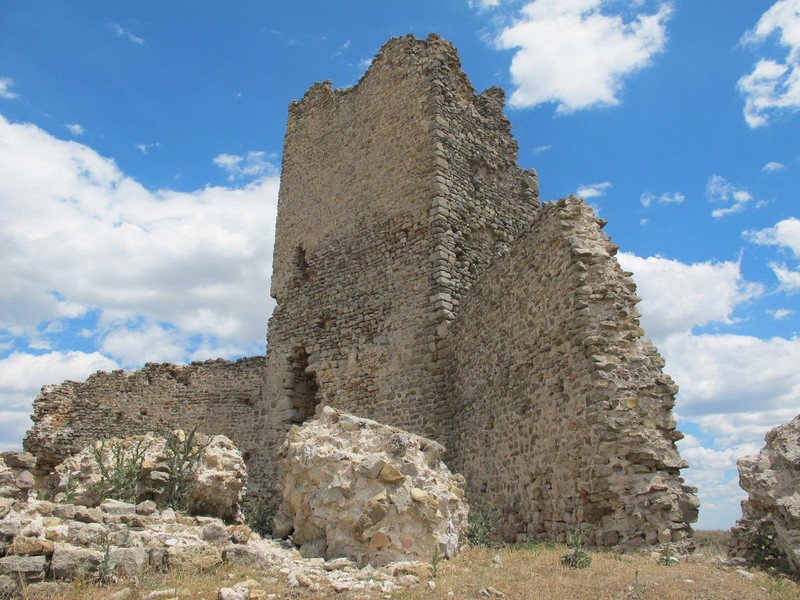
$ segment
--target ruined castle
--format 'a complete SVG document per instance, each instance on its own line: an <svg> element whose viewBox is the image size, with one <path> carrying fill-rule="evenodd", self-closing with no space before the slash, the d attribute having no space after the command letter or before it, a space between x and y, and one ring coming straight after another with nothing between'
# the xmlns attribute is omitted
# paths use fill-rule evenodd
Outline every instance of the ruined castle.
<svg viewBox="0 0 800 600"><path fill-rule="evenodd" d="M536 172L520 169L509 122L503 114L504 92L494 87L476 95L451 44L432 34L426 41L409 36L389 40L356 86L335 91L328 82L314 84L301 100L290 104L284 148L271 294L278 303L268 327L268 356L185 365L149 364L137 372L99 372L84 382L45 386L35 402L34 425L23 443L45 471L98 437L145 432L164 425L195 426L231 437L242 450L250 470L249 493L272 499L276 493L275 455L289 428L311 418L320 406L328 405L433 438L446 446L449 467L465 475L469 502L499 509L506 540L562 539L566 530L584 524L591 543L603 546L674 542L689 537L699 507L694 488L684 485L675 441L681 438L671 412L677 387L662 371L663 361L639 326L634 283L614 258L617 249L602 231L604 223L577 197L540 204Z"/></svg>

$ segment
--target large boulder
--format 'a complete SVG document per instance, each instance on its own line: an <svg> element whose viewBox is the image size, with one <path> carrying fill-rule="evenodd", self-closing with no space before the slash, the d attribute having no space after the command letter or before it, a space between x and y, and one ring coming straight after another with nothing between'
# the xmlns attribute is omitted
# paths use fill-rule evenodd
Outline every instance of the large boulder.
<svg viewBox="0 0 800 600"><path fill-rule="evenodd" d="M800 414L790 422L770 430L765 437L766 445L758 455L742 457L738 462L740 485L750 496L742 503L743 516L734 526L730 549L732 555L742 557L754 562L765 563L774 560L775 566L782 567L797 574L800 573Z"/></svg>
<svg viewBox="0 0 800 600"><path fill-rule="evenodd" d="M445 448L434 441L391 427L324 407L319 417L291 430L279 453L280 487L283 499L275 519L274 534L280 537L290 535L303 556L332 558L347 557L363 564L383 565L389 562L414 558L430 561L434 555L449 557L457 553L466 536L468 508L463 499L463 477L452 474L441 460Z"/></svg>
<svg viewBox="0 0 800 600"><path fill-rule="evenodd" d="M186 510L191 513L230 519L238 519L247 479L246 467L240 452L228 438L222 435L210 437L200 434L187 434L180 429L165 435L151 434L103 440L85 448L56 467L57 489L56 499L88 507L98 507L107 497L129 502L154 501L159 508L168 505Z"/></svg>

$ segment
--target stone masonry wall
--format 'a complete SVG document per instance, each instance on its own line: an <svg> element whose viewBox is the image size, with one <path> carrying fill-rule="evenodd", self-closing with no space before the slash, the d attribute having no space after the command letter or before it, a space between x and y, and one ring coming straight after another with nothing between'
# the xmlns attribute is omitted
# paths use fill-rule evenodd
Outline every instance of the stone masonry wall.
<svg viewBox="0 0 800 600"><path fill-rule="evenodd" d="M356 88L332 91L329 83L315 84L301 101L291 105L285 143L272 290L278 304L269 326L269 351L274 361L269 384L280 391L273 408L286 425L307 419L319 402L430 436L445 428L454 415L444 393L447 323L456 316L458 299L485 266L504 250L531 219L539 201L535 176L516 167L517 146L502 110L502 94L495 89L477 97L462 70L454 46L435 35L421 41L409 36L388 41Z"/></svg>
<svg viewBox="0 0 800 600"><path fill-rule="evenodd" d="M249 491L256 493L263 478L260 474L271 468L277 447L265 451L257 425L257 405L262 403L265 373L269 360L265 357L254 357L234 361L216 360L182 365L149 363L141 370L130 372L120 370L96 373L83 382L68 381L58 385L45 385L34 403L34 425L24 440L24 448L37 456L39 471L47 471L97 439L146 433L168 426L190 429L197 425L202 432L227 435L242 449L252 476Z"/></svg>
<svg viewBox="0 0 800 600"><path fill-rule="evenodd" d="M453 360L448 373L457 418L453 424L451 467L465 476L471 503L499 508L503 515L505 536L510 540L563 539L566 530L585 523L591 543L606 545L680 541L691 532L688 525L697 515L696 489L684 486L678 470L685 467L673 442L681 438L671 413L677 386L661 371L663 361L649 342L641 339L634 284L613 257L617 250L601 231L601 223L581 200L573 197L542 206L530 228L470 291L450 332Z"/></svg>

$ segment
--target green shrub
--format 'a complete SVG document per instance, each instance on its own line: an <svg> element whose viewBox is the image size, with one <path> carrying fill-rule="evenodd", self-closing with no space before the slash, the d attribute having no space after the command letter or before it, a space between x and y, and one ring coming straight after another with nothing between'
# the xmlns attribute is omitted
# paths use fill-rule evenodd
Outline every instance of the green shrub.
<svg viewBox="0 0 800 600"><path fill-rule="evenodd" d="M179 435L178 431L166 431L162 434L165 439L165 453L167 470L169 477L164 490L164 504L177 510L184 510L190 492L195 484L192 476L198 465L209 443L201 444L197 438L197 425L187 434Z"/></svg>
<svg viewBox="0 0 800 600"><path fill-rule="evenodd" d="M103 496L125 502L135 503L140 476L146 452L150 445L142 440L134 442L127 453L124 442L116 440L109 444L110 462L107 463L106 448L106 440L102 440L92 448L93 456L99 467L100 473L100 481L97 485L98 492ZM72 496L68 487L68 496Z"/></svg>
<svg viewBox="0 0 800 600"><path fill-rule="evenodd" d="M769 522L764 524L753 531L748 537L747 541L750 548L750 558L752 562L760 567L765 568L776 566L784 559L784 555L778 548L776 544L776 531L773 523Z"/></svg>
<svg viewBox="0 0 800 600"><path fill-rule="evenodd" d="M491 506L476 506L470 508L469 517L469 532L467 538L470 544L474 546L481 546L489 548L497 546L499 542L498 529L500 521L500 514L498 510Z"/></svg>
<svg viewBox="0 0 800 600"><path fill-rule="evenodd" d="M265 501L259 500L251 500L245 508L245 514L246 522L250 529L261 535L266 535L271 536L273 531L273 520L276 510L273 505Z"/></svg>

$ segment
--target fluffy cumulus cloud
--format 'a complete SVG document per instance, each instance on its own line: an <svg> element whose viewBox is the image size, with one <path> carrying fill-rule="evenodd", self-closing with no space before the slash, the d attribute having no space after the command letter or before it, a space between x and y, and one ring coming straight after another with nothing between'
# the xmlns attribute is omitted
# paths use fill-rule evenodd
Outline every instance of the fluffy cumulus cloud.
<svg viewBox="0 0 800 600"><path fill-rule="evenodd" d="M780 113L800 110L800 0L778 0L762 15L754 28L745 33L742 41L747 45L760 45L776 34L780 46L785 52L785 56L780 59L760 58L751 72L740 79L737 85L745 100L744 114L746 122L752 129L767 125Z"/></svg>
<svg viewBox="0 0 800 600"><path fill-rule="evenodd" d="M624 269L633 272L639 294L643 299L639 306L646 335L655 341L660 347L669 336L691 334L694 328L715 324L730 324L734 322L734 312L737 307L754 299L763 293L762 286L745 280L741 272L741 263L732 261L711 261L688 264L675 260L656 256L644 258L628 253L620 253L619 260Z"/></svg>
<svg viewBox="0 0 800 600"><path fill-rule="evenodd" d="M666 26L673 9L669 1L655 4L655 12L639 12L644 2L637 0L618 2L606 0L534 0L523 7L519 16L499 33L495 42L500 49L516 49L511 66L511 75L515 88L510 98L511 107L528 107L554 101L560 114L591 107L618 105L625 77L650 65L654 56L663 51L666 43Z"/></svg>
<svg viewBox="0 0 800 600"><path fill-rule="evenodd" d="M584 199L588 199L596 197L604 196L609 189L614 185L610 182L606 181L604 182L589 184L580 184L576 192L576 195Z"/></svg>
<svg viewBox="0 0 800 600"><path fill-rule="evenodd" d="M800 219L792 217L779 221L775 226L760 230L748 230L744 235L746 239L757 244L778 246L790 250L795 258L800 259Z"/></svg>
<svg viewBox="0 0 800 600"><path fill-rule="evenodd" d="M12 123L0 116L0 245L0 335L0 351L16 350L1 363L35 374L23 393L30 401L40 384L62 380L65 374L52 366L67 363L76 368L75 379L97 368L134 367L152 360L193 360L264 352L265 321L272 308L268 295L278 184L274 170L238 187L211 186L189 193L168 190L150 191L120 171L116 164L83 144L57 139L34 125ZM87 346L97 351L84 354L63 353L58 345L61 330L80 330ZM7 389L0 391L0 411L19 405L20 399ZM0 374L3 385L17 376ZM46 365L37 371L31 365Z"/></svg>
<svg viewBox="0 0 800 600"><path fill-rule="evenodd" d="M800 219L791 217L778 222L775 226L761 230L752 230L744 233L744 237L752 242L763 245L777 246L783 251L787 259L795 263L794 267L789 265L785 262L774 262L770 265L778 281L781 290L791 292L800 292L800 247Z"/></svg>
<svg viewBox="0 0 800 600"><path fill-rule="evenodd" d="M681 454L691 466L685 474L688 482L701 487L701 527L728 527L739 514L738 501L743 495L737 484L736 458L757 452L763 445L763 437L767 430L794 417L800 405L800 339L796 336L764 339L724 331L726 327L739 322L738 312L765 293L762 285L745 280L739 261L712 261L689 264L661 257L642 257L620 252L619 259L623 268L633 272L639 294L643 299L639 305L646 336L653 339L666 361L665 371L673 377L680 387L676 409L680 425L698 432L697 436L689 436L681 445ZM783 243L792 235L785 225L749 234L754 241L759 237L766 242Z"/></svg>

